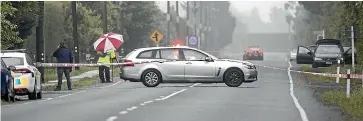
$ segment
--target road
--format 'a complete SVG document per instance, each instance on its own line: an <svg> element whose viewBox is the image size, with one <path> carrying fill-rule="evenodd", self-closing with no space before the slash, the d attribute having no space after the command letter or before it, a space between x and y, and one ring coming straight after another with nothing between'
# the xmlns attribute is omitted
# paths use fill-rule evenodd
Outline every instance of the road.
<svg viewBox="0 0 363 121"><path fill-rule="evenodd" d="M297 84L298 80L305 79L297 73L291 73L289 78L288 71L276 70L267 68L259 67L259 81L252 83L246 83L237 88L231 88L222 83L220 84L201 84L197 83L177 84L162 84L155 88L149 88L145 87L140 83L122 82L118 82L105 88L98 88L76 91L60 95L49 95L44 99L40 101L34 101L30 103L24 103L2 106L2 120L7 121L113 121L308 121L342 121L339 111L335 109L324 106L314 99L312 90L305 84ZM281 53L266 54L264 61L253 61L253 63L264 65L268 65L283 68L287 68L291 66L285 59L285 54ZM299 65L291 64L292 69L298 69ZM294 95L290 95L290 90L294 90ZM295 102L293 98L297 99Z"/></svg>

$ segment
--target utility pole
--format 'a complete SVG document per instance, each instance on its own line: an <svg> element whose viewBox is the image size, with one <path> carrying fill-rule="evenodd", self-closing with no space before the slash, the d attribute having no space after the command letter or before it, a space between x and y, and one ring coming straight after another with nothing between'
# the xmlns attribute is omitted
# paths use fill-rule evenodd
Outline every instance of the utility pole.
<svg viewBox="0 0 363 121"><path fill-rule="evenodd" d="M77 20L76 9L77 5L76 7L76 1L72 1L71 3L72 13L72 17L73 33L74 47L75 63L79 63L79 48L78 33L77 24L78 24ZM79 70L79 67L75 67L76 70Z"/></svg>
<svg viewBox="0 0 363 121"><path fill-rule="evenodd" d="M171 18L170 13L170 1L167 1L167 42L166 40L168 46L170 42L169 43L170 40L170 35L171 37L170 32L171 34L170 30L171 32L170 23Z"/></svg>
<svg viewBox="0 0 363 121"><path fill-rule="evenodd" d="M180 37L179 28L179 3L180 2L176 1L176 34L177 32L176 37L179 38Z"/></svg>
<svg viewBox="0 0 363 121"><path fill-rule="evenodd" d="M194 36L196 36L197 35L197 21L196 21L197 19L196 19L197 18L197 6L196 5L197 3L196 1L193 1L194 4L193 5L194 5L193 10L194 10ZM198 40L198 43L199 43L199 40ZM199 39L199 38L198 38Z"/></svg>
<svg viewBox="0 0 363 121"><path fill-rule="evenodd" d="M351 26L351 42L352 46L351 44L352 48L351 47L352 51L352 64L353 72L355 72L355 40L354 42L355 37L354 32L355 34L354 27L355 26Z"/></svg>
<svg viewBox="0 0 363 121"><path fill-rule="evenodd" d="M107 34L108 33L108 29L107 25L108 27L107 18L107 1L104 1L104 5L103 9L104 7L103 13L103 17L104 27L103 28L104 34Z"/></svg>
<svg viewBox="0 0 363 121"><path fill-rule="evenodd" d="M44 31L44 1L39 1L38 4L40 7L39 12L38 25L36 28L36 62L44 63L44 33L43 35ZM44 67L38 67L39 72L40 70L41 76L41 83L45 83L44 76Z"/></svg>
<svg viewBox="0 0 363 121"><path fill-rule="evenodd" d="M123 12L122 1L119 1L119 6L121 6L120 10L120 14L121 18L120 20L121 20L119 24L120 24L121 32L120 30L122 36L124 33L123 29L124 31L123 23ZM120 55L123 56L124 56L123 53L123 48L121 45L120 49L121 47L120 51Z"/></svg>
<svg viewBox="0 0 363 121"><path fill-rule="evenodd" d="M187 8L186 13L187 11L187 15L186 22L187 20L186 24L187 22L186 27L186 36L187 36L185 44L186 43L188 43L189 33L189 20L190 12L189 14L190 10L189 12L190 6L189 5L189 1L185 2L187 3ZM188 47L188 44L187 45Z"/></svg>
<svg viewBox="0 0 363 121"><path fill-rule="evenodd" d="M203 40L201 39L203 39L202 36L203 27L202 29L203 25L202 27L203 20L202 22L203 18L203 13L202 15L203 11L203 6L202 1L198 2L200 3L199 6L200 12L199 10L200 14L200 18L199 29L199 35L198 39L199 37L198 45L198 49L201 49L201 45Z"/></svg>

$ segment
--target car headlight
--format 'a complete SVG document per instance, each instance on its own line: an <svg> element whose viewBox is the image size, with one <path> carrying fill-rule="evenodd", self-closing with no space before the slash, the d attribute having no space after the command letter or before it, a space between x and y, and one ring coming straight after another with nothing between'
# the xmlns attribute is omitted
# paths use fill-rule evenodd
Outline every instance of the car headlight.
<svg viewBox="0 0 363 121"><path fill-rule="evenodd" d="M257 68L253 65L243 65L247 68L250 69L254 69Z"/></svg>
<svg viewBox="0 0 363 121"><path fill-rule="evenodd" d="M314 60L322 60L322 58L314 58Z"/></svg>
<svg viewBox="0 0 363 121"><path fill-rule="evenodd" d="M339 59L337 60L344 61L344 58L340 57L341 58L337 58Z"/></svg>

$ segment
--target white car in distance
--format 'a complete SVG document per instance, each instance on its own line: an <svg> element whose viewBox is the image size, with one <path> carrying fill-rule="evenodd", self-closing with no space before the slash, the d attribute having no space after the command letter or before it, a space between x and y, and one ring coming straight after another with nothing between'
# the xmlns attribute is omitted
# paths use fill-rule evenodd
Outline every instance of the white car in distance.
<svg viewBox="0 0 363 121"><path fill-rule="evenodd" d="M295 60L296 60L297 50L298 49L294 49L290 51L289 54L290 61Z"/></svg>
<svg viewBox="0 0 363 121"><path fill-rule="evenodd" d="M28 95L28 98L31 100L41 99L42 98L41 75L41 74L35 66L33 61L28 54L26 54L24 49L19 49L21 50L1 50L1 57L6 65L15 67L14 71L13 69L14 75L14 82L15 94L23 96L24 95Z"/></svg>

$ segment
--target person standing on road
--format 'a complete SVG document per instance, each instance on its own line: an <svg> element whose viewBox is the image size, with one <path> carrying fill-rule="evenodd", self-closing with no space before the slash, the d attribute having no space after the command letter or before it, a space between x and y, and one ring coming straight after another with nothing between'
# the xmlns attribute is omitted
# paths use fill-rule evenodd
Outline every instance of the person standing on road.
<svg viewBox="0 0 363 121"><path fill-rule="evenodd" d="M116 58L116 56L115 51L111 49L112 50L109 50L105 53L103 53L99 51L97 53L99 57L98 59L98 63L103 64L110 64L112 60ZM110 77L110 65L101 65L103 66L99 66L99 78L100 76L101 83L105 83L105 82L109 83L111 82ZM105 77L106 75L106 79L105 81Z"/></svg>
<svg viewBox="0 0 363 121"><path fill-rule="evenodd" d="M57 50L53 53L53 57L56 57L58 63L73 63L73 59L72 52L66 47L64 42L61 42ZM61 89L63 77L63 73L64 73L67 81L68 90L72 90L71 86L70 73L72 71L72 67L57 67L57 70L58 84L55 90L53 91L60 91Z"/></svg>

